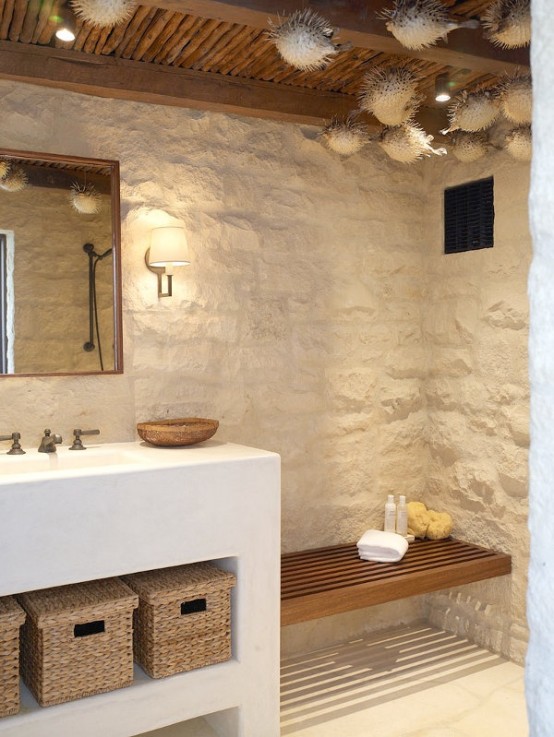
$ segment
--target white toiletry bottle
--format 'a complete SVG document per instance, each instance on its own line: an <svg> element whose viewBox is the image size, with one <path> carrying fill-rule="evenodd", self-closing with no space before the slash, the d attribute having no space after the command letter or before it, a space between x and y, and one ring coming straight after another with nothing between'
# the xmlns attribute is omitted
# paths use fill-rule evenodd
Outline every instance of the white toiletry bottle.
<svg viewBox="0 0 554 737"><path fill-rule="evenodd" d="M408 532L408 516L407 512L406 497L400 494L399 501L397 508L396 527L396 532L402 536L406 537Z"/></svg>
<svg viewBox="0 0 554 737"><path fill-rule="evenodd" d="M384 532L396 532L396 506L393 495L389 494L385 506Z"/></svg>

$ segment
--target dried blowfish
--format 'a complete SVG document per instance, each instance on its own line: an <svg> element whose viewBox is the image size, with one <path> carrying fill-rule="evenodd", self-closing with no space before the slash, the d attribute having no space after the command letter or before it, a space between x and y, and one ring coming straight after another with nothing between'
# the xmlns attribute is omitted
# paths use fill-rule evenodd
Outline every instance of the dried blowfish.
<svg viewBox="0 0 554 737"><path fill-rule="evenodd" d="M138 0L71 0L72 7L76 15L84 21L98 28L107 28L115 26L130 20L135 11L138 6Z"/></svg>
<svg viewBox="0 0 554 737"><path fill-rule="evenodd" d="M313 71L325 68L340 51L351 48L351 44L342 45L333 43L333 37L337 31L327 20L313 10L309 9L295 11L279 26L272 25L268 35L275 45L282 58L289 64L297 69L304 71Z"/></svg>
<svg viewBox="0 0 554 737"><path fill-rule="evenodd" d="M443 147L437 148L432 147L433 136L428 134L416 124L411 123L393 127L387 127L383 129L380 137L379 144L383 149L392 159L404 163L412 163L420 159L424 156L429 156L433 154L441 156L446 154L447 150Z"/></svg>
<svg viewBox="0 0 554 737"><path fill-rule="evenodd" d="M343 156L349 156L359 151L370 140L369 133L367 126L355 121L354 117L350 116L345 119L333 119L322 131L320 135L325 145L331 150Z"/></svg>
<svg viewBox="0 0 554 737"><path fill-rule="evenodd" d="M512 121L519 124L527 124L531 123L532 117L532 82L530 73L518 73L503 81L498 87L498 97L502 111L507 118Z"/></svg>
<svg viewBox="0 0 554 737"><path fill-rule="evenodd" d="M448 109L449 127L441 132L444 134L458 130L473 132L488 129L496 119L500 111L498 99L491 90L479 90L468 92L464 90L457 97Z"/></svg>
<svg viewBox="0 0 554 737"><path fill-rule="evenodd" d="M360 102L360 108L372 114L382 123L389 126L397 126L409 120L416 112L424 98L417 90L419 78L409 66L397 66L393 65L386 67L374 67L364 75L363 83L359 98Z"/></svg>
<svg viewBox="0 0 554 737"><path fill-rule="evenodd" d="M71 185L70 199L71 205L76 211L82 214L95 214L99 212L100 206L100 195L92 184L82 184L75 182Z"/></svg>
<svg viewBox="0 0 554 737"><path fill-rule="evenodd" d="M481 16L481 22L485 29L485 35L493 44L505 48L517 48L527 46L531 39L531 17L530 0L494 0Z"/></svg>
<svg viewBox="0 0 554 737"><path fill-rule="evenodd" d="M530 161L532 157L532 135L531 126L520 126L513 129L507 133L505 141L505 148L510 154L514 158L520 161Z"/></svg>
<svg viewBox="0 0 554 737"><path fill-rule="evenodd" d="M28 184L28 178L22 167L18 166L10 166L8 171L5 176L0 179L0 188L6 191L13 192L18 192L27 188Z"/></svg>
<svg viewBox="0 0 554 737"><path fill-rule="evenodd" d="M445 6L438 0L395 0L393 7L382 11L379 15L386 22L386 26L390 33L405 47L414 50L422 49L433 45L442 40L446 40L449 32L458 28L480 28L479 20L472 19L464 21L458 21L451 19Z"/></svg>
<svg viewBox="0 0 554 737"><path fill-rule="evenodd" d="M487 138L482 132L474 132L458 131L452 135L450 148L453 154L459 161L466 163L475 161L483 157L487 153L489 146Z"/></svg>

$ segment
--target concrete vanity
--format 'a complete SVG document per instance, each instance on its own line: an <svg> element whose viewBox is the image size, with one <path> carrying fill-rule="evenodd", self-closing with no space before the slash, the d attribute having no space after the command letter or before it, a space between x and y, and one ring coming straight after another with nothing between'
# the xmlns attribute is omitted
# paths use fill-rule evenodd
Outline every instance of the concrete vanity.
<svg viewBox="0 0 554 737"><path fill-rule="evenodd" d="M127 737L203 715L221 737L278 737L280 506L280 457L273 453L233 444L208 441L202 445L178 449L155 448L141 443L124 443L92 447L81 453L62 448L55 454L37 454L0 458L0 596L10 594L210 559L238 576L232 600L233 658L228 662L154 681L137 668L135 682L128 688L41 710L23 688L21 713L0 720L0 737L98 737Z"/></svg>

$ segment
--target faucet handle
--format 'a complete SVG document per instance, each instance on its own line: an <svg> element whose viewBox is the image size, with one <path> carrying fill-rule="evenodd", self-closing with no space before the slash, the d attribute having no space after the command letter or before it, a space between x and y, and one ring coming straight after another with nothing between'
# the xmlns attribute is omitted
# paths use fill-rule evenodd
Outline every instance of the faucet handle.
<svg viewBox="0 0 554 737"><path fill-rule="evenodd" d="M56 444L61 444L62 442L62 436L58 434L52 434L50 429L45 429L44 432L44 438L51 438L53 443Z"/></svg>
<svg viewBox="0 0 554 737"><path fill-rule="evenodd" d="M25 452L22 448L19 442L21 435L19 432L14 432L9 435L0 436L0 441L13 440L12 445L10 451L7 452L8 455L18 455L25 454Z"/></svg>
<svg viewBox="0 0 554 737"><path fill-rule="evenodd" d="M69 450L84 450L87 448L82 444L81 436L100 435L100 429L85 430L77 429L73 430L74 439L73 444L69 448Z"/></svg>

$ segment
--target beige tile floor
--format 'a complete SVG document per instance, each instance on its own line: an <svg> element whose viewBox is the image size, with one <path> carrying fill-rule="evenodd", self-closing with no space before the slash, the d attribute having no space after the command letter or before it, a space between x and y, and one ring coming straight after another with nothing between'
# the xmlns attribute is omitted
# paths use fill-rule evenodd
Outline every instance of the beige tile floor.
<svg viewBox="0 0 554 737"><path fill-rule="evenodd" d="M500 735L527 737L528 733L524 696L522 668L463 639L426 625L407 628L400 628L369 638L285 660L282 664L282 736L287 737L420 737L496 737ZM147 737L216 737L202 718L150 733Z"/></svg>

